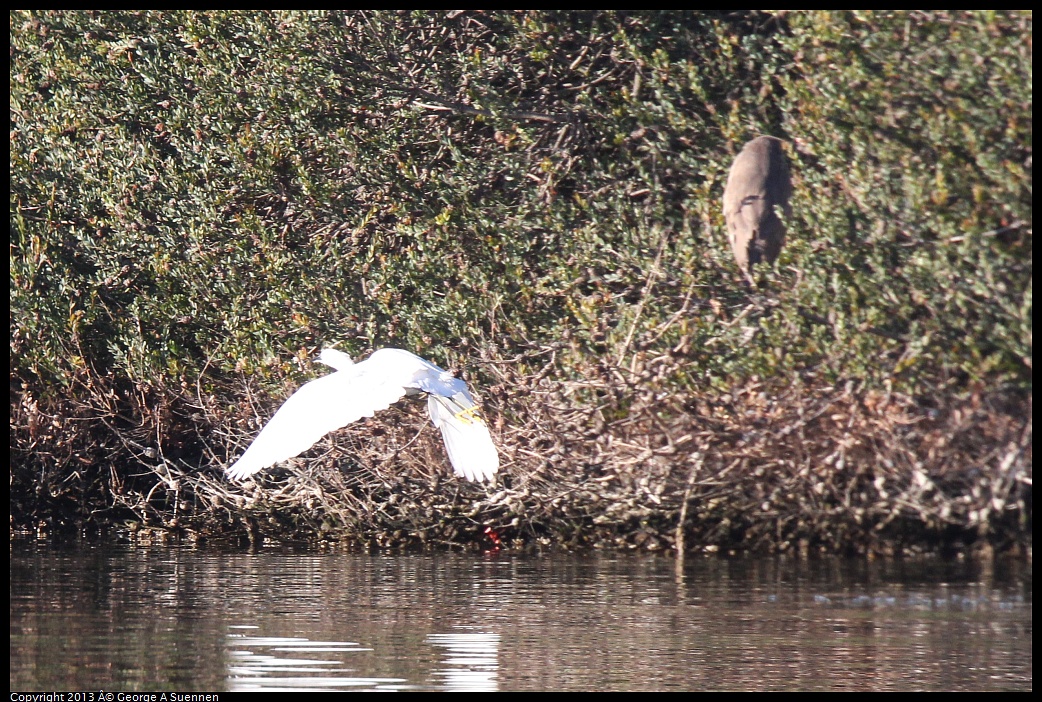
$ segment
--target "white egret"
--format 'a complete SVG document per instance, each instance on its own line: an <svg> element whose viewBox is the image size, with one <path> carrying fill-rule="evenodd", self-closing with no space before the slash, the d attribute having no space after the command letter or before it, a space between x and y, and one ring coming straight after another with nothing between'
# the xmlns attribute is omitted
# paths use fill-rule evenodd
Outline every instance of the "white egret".
<svg viewBox="0 0 1042 702"><path fill-rule="evenodd" d="M335 372L304 384L282 405L241 457L226 470L228 477L240 480L276 463L296 456L313 445L326 434L388 407L408 394L428 393L428 412L433 423L441 431L450 461L457 474L473 481L491 480L499 466L499 458L486 424L482 418L465 382L426 360L404 350L393 348L378 349L366 360L355 364L348 355L327 347L320 355L319 361L334 368Z"/></svg>

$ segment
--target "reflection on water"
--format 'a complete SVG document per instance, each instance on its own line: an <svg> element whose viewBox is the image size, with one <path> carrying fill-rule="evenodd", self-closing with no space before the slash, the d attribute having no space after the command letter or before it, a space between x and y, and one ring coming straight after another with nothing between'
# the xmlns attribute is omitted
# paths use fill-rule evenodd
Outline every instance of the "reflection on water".
<svg viewBox="0 0 1042 702"><path fill-rule="evenodd" d="M183 548L84 547L69 551L15 543L11 547L11 690L19 690L441 690L965 690L1032 689L1032 614L1030 565L1017 562L804 560L780 558L695 558L679 566L668 557L614 554L519 556L509 554L371 555L298 553L275 549L252 553L216 553Z"/></svg>
<svg viewBox="0 0 1042 702"><path fill-rule="evenodd" d="M490 633L450 633L448 634L429 634L426 639L434 645L445 649L444 668L434 671L434 676L442 682L437 686L445 691L466 692L495 691L497 687L497 679L499 635Z"/></svg>
<svg viewBox="0 0 1042 702"><path fill-rule="evenodd" d="M352 658L349 654L362 651L373 651L353 642L313 641L298 637L271 637L248 635L247 631L260 628L242 625L230 627L239 631L228 635L229 656L227 690L232 691L328 691L365 689L375 691L407 690L416 688L403 678L377 678L352 675L356 670L344 665ZM444 649L443 667L432 671L432 678L441 682L437 686L440 690L460 692L495 691L499 636L491 633L460 633L432 634L426 636L432 647ZM294 657L288 654L305 654L309 657Z"/></svg>
<svg viewBox="0 0 1042 702"><path fill-rule="evenodd" d="M233 633L228 636L229 653L227 690L232 691L334 691L340 689L398 690L405 687L406 680L390 678L382 679L350 676L351 669L343 667L342 657L329 655L368 650L353 642L312 641L299 637L275 637L251 636L244 633ZM290 657L291 653L305 653L315 657ZM231 629L247 630L260 628L247 626L235 626Z"/></svg>

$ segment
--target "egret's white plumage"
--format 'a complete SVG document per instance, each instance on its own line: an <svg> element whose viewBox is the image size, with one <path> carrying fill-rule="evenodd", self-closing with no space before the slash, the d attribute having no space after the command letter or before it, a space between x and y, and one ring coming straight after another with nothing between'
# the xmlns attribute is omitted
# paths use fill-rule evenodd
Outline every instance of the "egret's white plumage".
<svg viewBox="0 0 1042 702"><path fill-rule="evenodd" d="M334 349L323 349L319 360L337 371L304 384L283 404L240 458L226 470L230 478L243 479L277 462L291 458L306 450L328 433L390 406L407 394L428 393L428 410L432 421L441 431L450 461L457 474L473 481L490 480L499 468L499 457L488 430L464 381L424 359L401 349L387 348L375 351L367 360L355 364L346 354Z"/></svg>

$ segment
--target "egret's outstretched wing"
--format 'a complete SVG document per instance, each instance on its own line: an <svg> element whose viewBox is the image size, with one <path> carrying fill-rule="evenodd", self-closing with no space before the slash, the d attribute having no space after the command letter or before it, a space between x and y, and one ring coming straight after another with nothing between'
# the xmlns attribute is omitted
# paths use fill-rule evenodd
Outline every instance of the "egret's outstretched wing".
<svg viewBox="0 0 1042 702"><path fill-rule="evenodd" d="M429 395L428 409L432 422L440 429L451 464L457 474L470 480L480 482L492 479L499 467L499 457L486 424L480 415L468 392L464 391L450 397L434 394Z"/></svg>
<svg viewBox="0 0 1042 702"><path fill-rule="evenodd" d="M351 366L341 366L342 370L306 383L283 404L239 460L227 469L228 477L235 479L243 479L277 462L291 458L306 450L328 433L386 408L403 397L406 389L400 383L388 382L378 374L365 373L365 362Z"/></svg>

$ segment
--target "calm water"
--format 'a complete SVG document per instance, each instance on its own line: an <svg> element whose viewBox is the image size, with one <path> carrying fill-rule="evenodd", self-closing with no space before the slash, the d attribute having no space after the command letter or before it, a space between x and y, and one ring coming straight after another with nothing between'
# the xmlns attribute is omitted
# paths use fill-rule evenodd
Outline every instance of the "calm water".
<svg viewBox="0 0 1042 702"><path fill-rule="evenodd" d="M222 553L179 547L86 547L58 550L14 542L10 551L11 690L199 691L285 689L316 690L1030 690L1032 686L1032 606L1030 565L957 563L928 560L882 562L780 559L689 559L679 573L670 557L634 555L350 555L289 552Z"/></svg>

